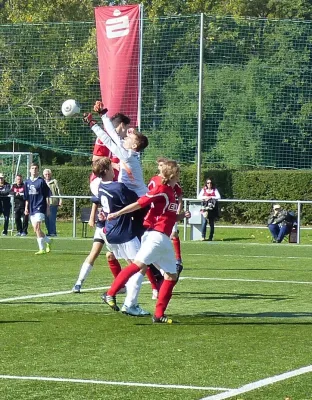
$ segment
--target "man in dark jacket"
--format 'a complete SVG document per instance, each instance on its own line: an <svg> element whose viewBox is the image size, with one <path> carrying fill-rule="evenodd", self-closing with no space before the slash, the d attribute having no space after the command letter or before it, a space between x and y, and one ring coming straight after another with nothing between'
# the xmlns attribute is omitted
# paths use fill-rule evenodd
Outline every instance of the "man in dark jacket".
<svg viewBox="0 0 312 400"><path fill-rule="evenodd" d="M13 184L11 189L11 193L14 197L14 210L15 222L17 231L16 236L26 236L28 228L28 215L25 215L24 210L25 210L24 187L22 176L20 174L16 174L15 183Z"/></svg>
<svg viewBox="0 0 312 400"><path fill-rule="evenodd" d="M285 210L284 211L278 203L273 206L273 211L270 215L268 219L268 227L273 237L274 242L281 243L285 236L289 234L292 230L294 217L290 213Z"/></svg>
<svg viewBox="0 0 312 400"><path fill-rule="evenodd" d="M0 215L3 214L4 218L4 225L2 233L3 236L6 236L8 232L9 221L11 208L11 203L9 195L10 193L11 185L7 182L5 180L4 174L0 172Z"/></svg>

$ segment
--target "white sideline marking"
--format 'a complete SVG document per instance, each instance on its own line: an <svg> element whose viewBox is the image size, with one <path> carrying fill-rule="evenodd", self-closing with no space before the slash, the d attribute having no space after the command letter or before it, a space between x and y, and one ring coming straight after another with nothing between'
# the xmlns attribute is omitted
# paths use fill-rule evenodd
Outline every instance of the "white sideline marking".
<svg viewBox="0 0 312 400"><path fill-rule="evenodd" d="M60 295L69 294L73 294L72 290L68 290L70 291L61 291L57 292L45 293L33 295L28 295L16 297L1 299L0 298L0 303L3 302L18 300L23 300L35 298L47 297ZM84 292L91 291L104 290L109 289L110 286L106 286L104 287L100 287L85 289L83 289ZM79 296L79 294L75 294L75 296Z"/></svg>
<svg viewBox="0 0 312 400"><path fill-rule="evenodd" d="M80 383L110 385L123 386L145 387L160 388L175 389L198 390L206 390L223 391L227 391L232 390L228 388L208 387L191 386L181 385L175 385L153 384L148 383L128 382L120 382L108 381L94 380L82 379L60 378L40 377L32 376L34 377L28 376L18 376L4 375L0 375L0 379L25 380L45 381L58 382Z"/></svg>
<svg viewBox="0 0 312 400"><path fill-rule="evenodd" d="M186 279L193 280L198 280L221 281L229 281L250 282L269 283L304 284L311 285L312 282L304 281L286 281L264 280L256 280L224 278L216 278L194 277L184 277L180 277L181 281ZM67 291L52 292L48 293L36 294L8 298L0 299L0 303L2 303L10 301L25 300L29 299L56 296L60 295L73 294L72 289ZM103 290L109 289L110 286L104 286L102 287L89 288L81 290L84 292ZM147 281L141 284L149 284L149 282ZM79 296L79 294L75 294L75 296Z"/></svg>
<svg viewBox="0 0 312 400"><path fill-rule="evenodd" d="M278 382L307 373L312 372L312 365L304 367L278 375L273 376L265 379L253 382L236 389L233 389L225 393L222 393L210 396L200 399L201 400L221 400L228 399L234 396L248 392L274 383Z"/></svg>
<svg viewBox="0 0 312 400"><path fill-rule="evenodd" d="M187 277L183 276L185 277L180 277L180 280L188 279L195 280L204 280L223 281L232 281L247 282L251 282L270 283L282 283L301 284L308 284L308 285L312 284L312 282L310 281L292 281L272 280L265 280L249 279L229 278L218 278L198 277Z"/></svg>
<svg viewBox="0 0 312 400"><path fill-rule="evenodd" d="M222 257L245 258L257 258L272 259L298 259L303 260L308 259L306 260L311 260L311 257L301 256L284 256L264 255L251 255L233 254L218 254L218 258ZM187 255L192 256L202 256L206 257L208 255L205 253L190 253Z"/></svg>

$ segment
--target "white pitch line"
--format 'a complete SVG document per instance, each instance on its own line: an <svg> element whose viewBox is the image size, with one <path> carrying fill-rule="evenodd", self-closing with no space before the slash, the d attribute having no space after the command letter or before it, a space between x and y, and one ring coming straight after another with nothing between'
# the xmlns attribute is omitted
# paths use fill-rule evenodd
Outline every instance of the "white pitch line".
<svg viewBox="0 0 312 400"><path fill-rule="evenodd" d="M240 282L263 283L275 283L296 284L304 284L311 285L312 282L304 281L286 281L264 280L257 280L229 278L216 278L194 277L187 277L183 276L185 277L180 277L180 281L187 279L190 280L197 280L220 281L236 281ZM67 290L69 291L49 292L51 293L34 294L16 297L0 299L0 303L8 302L10 301L27 300L35 298L41 298L69 294L73 294L72 290ZM83 292L88 292L109 289L110 286L106 286L102 287L97 287L93 288L83 289ZM149 284L148 280L142 284ZM79 294L75 294L75 296L79 296Z"/></svg>
<svg viewBox="0 0 312 400"><path fill-rule="evenodd" d="M73 294L72 290L68 291L63 291L47 293L28 295L10 298L0 299L0 303L4 302L20 300L25 300L29 299L46 297L62 295L69 294ZM104 290L109 289L110 286L106 286L104 287L99 287L86 289L82 290L85 292L90 291ZM79 294L75 294L75 296L79 296Z"/></svg>
<svg viewBox="0 0 312 400"><path fill-rule="evenodd" d="M228 388L208 387L193 386L179 385L175 385L153 384L148 383L128 382L105 381L99 380L78 379L64 378L52 378L48 377L26 376L18 376L4 375L0 375L0 379L23 380L45 381L56 382L81 383L88 384L94 384L111 385L122 386L143 387L162 388L173 389L196 390L202 390L225 391L229 391L232 390Z"/></svg>
<svg viewBox="0 0 312 400"><path fill-rule="evenodd" d="M282 260L289 259L293 259L298 260L296 259L305 260L311 260L311 257L301 256L284 256L264 255L253 255L233 254L218 254L218 258L224 257L237 258L257 258L262 259L260 258L267 259L284 259ZM205 257L208 255L205 253L192 253L194 254L189 253L188 256L201 256Z"/></svg>
<svg viewBox="0 0 312 400"><path fill-rule="evenodd" d="M304 367L291 371L278 375L273 376L265 379L253 382L245 385L239 388L230 390L225 393L222 393L210 396L200 399L201 400L221 400L228 399L232 397L252 391L261 387L267 386L274 383L289 379L290 378L312 372L312 365Z"/></svg>
<svg viewBox="0 0 312 400"><path fill-rule="evenodd" d="M265 280L249 279L229 278L216 278L198 277L181 277L180 280L186 279L197 280L204 280L223 281L231 281L246 282L250 282L269 283L281 283L300 284L304 284L311 285L312 283L311 281L292 281L272 280Z"/></svg>

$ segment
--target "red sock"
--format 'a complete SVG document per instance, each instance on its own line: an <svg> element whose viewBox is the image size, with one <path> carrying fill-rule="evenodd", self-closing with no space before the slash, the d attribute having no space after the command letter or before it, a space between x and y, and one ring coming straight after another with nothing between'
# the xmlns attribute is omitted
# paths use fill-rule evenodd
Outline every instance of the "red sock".
<svg viewBox="0 0 312 400"><path fill-rule="evenodd" d="M152 289L158 290L158 286L157 281L151 269L149 268L147 268L146 275L148 278L151 284Z"/></svg>
<svg viewBox="0 0 312 400"><path fill-rule="evenodd" d="M116 259L112 259L114 260L108 260L108 264L111 271L115 279L117 277L121 270L121 266L118 260Z"/></svg>
<svg viewBox="0 0 312 400"><path fill-rule="evenodd" d="M174 281L164 280L160 288L156 305L155 312L155 317L158 318L162 317L164 314L170 300L172 296L172 292L174 287L176 283L176 281Z"/></svg>
<svg viewBox="0 0 312 400"><path fill-rule="evenodd" d="M140 271L140 269L136 264L132 263L125 268L121 271L115 279L111 287L107 292L108 295L113 296L122 288L123 288L131 276Z"/></svg>
<svg viewBox="0 0 312 400"><path fill-rule="evenodd" d="M181 255L181 251L180 238L178 237L173 237L172 240L173 245L175 253L176 260L180 262L181 262L182 258Z"/></svg>

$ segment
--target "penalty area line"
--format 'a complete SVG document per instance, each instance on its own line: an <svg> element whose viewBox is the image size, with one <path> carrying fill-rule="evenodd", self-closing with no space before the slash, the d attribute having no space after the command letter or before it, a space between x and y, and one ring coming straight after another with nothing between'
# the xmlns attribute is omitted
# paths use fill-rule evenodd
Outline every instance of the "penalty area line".
<svg viewBox="0 0 312 400"><path fill-rule="evenodd" d="M0 375L0 379L21 380L35 381L58 382L86 384L95 384L108 385L123 386L142 387L159 388L172 389L195 390L204 390L223 391L227 391L232 390L228 388L208 387L192 386L180 385L172 385L144 383L132 382L125 382L107 381L87 379L58 378L45 377L31 376L18 376L4 375Z"/></svg>
<svg viewBox="0 0 312 400"><path fill-rule="evenodd" d="M223 400L252 391L259 388L267 386L274 383L282 381L301 375L312 372L312 365L304 367L291 371L278 375L273 376L265 379L253 382L245 385L239 388L230 390L225 393L221 393L203 398L199 400Z"/></svg>

